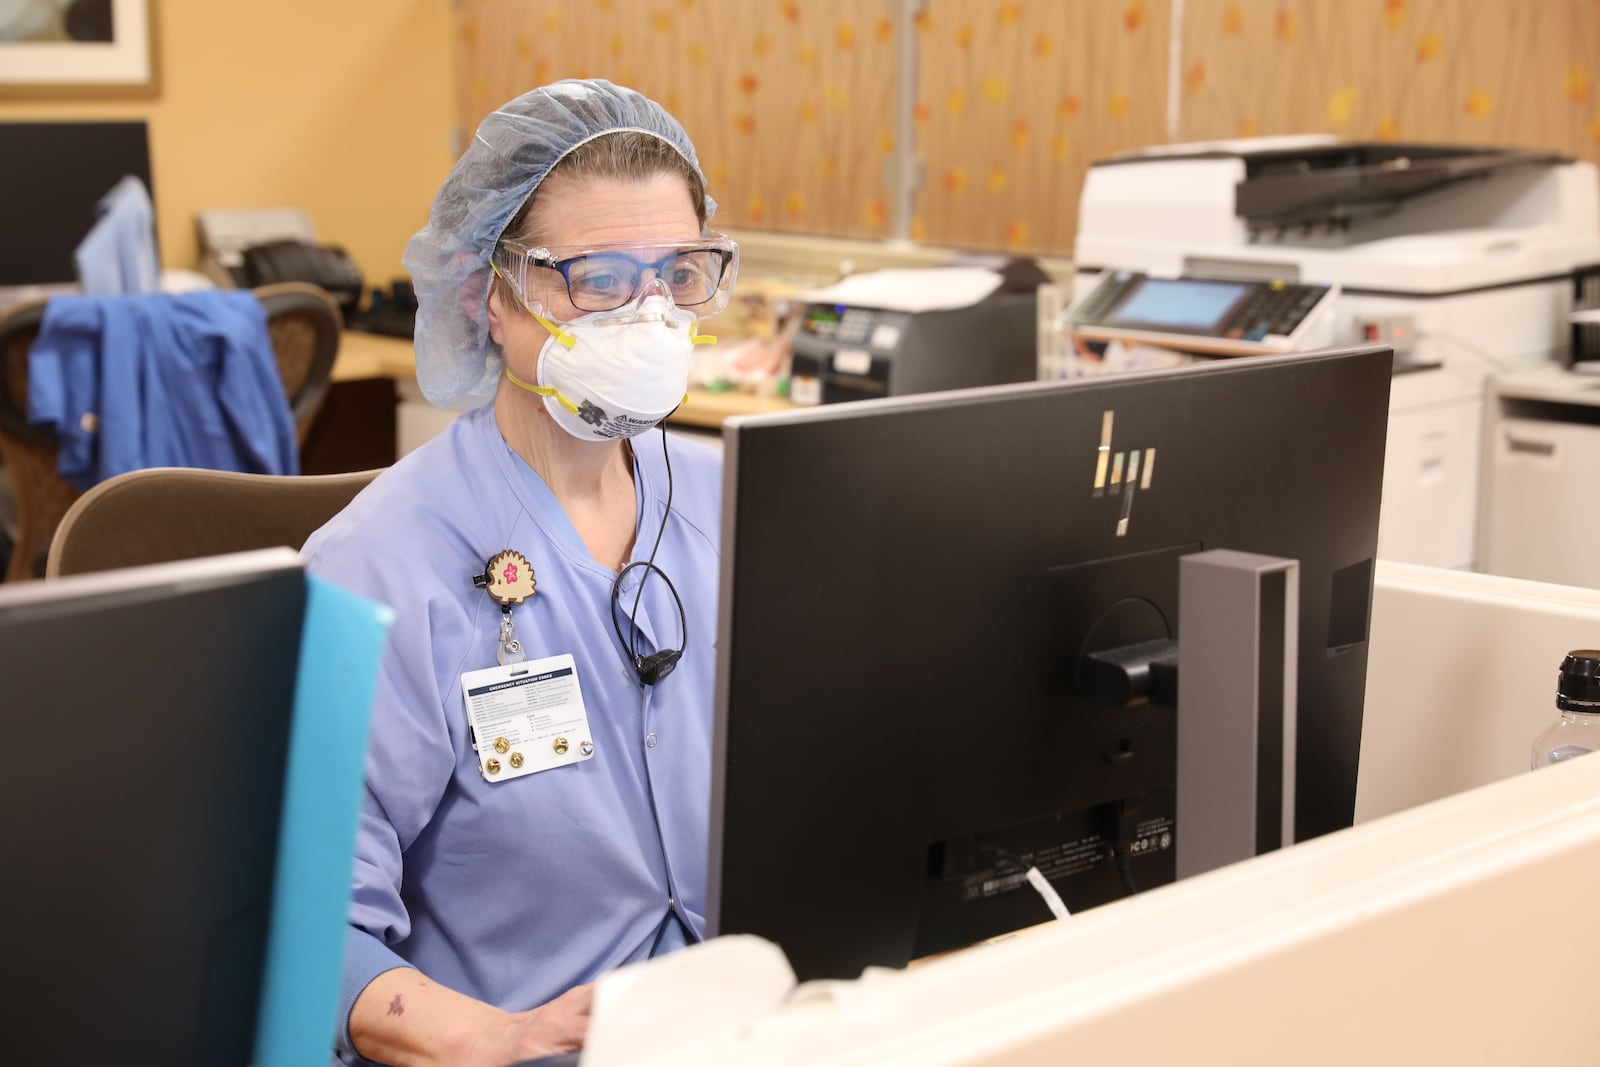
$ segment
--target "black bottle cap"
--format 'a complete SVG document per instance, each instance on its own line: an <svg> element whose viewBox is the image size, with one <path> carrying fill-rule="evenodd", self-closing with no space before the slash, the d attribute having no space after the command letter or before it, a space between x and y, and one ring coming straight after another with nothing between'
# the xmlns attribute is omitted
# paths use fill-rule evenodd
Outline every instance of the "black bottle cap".
<svg viewBox="0 0 1600 1067"><path fill-rule="evenodd" d="M1570 651L1562 662L1558 678L1557 706L1561 709L1594 712L1600 711L1600 650L1587 649Z"/></svg>

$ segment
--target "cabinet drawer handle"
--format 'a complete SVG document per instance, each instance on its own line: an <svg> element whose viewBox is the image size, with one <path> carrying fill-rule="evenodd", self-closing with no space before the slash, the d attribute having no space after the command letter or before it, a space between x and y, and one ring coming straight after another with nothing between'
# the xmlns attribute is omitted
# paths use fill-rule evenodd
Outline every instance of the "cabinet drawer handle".
<svg viewBox="0 0 1600 1067"><path fill-rule="evenodd" d="M1555 442L1543 441L1520 438L1506 434L1506 444L1509 451L1515 453L1523 453L1549 457L1555 455L1556 447Z"/></svg>

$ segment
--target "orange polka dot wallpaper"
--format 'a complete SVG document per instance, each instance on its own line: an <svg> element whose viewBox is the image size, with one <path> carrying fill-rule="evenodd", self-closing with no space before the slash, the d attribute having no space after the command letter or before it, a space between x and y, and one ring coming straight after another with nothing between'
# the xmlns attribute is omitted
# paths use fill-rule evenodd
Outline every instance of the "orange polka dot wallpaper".
<svg viewBox="0 0 1600 1067"><path fill-rule="evenodd" d="M916 25L918 45L916 132L925 170L912 218L929 243L1070 253L1083 174L1090 160L1121 150L1164 141L1171 9L1169 0L1031 0L928 0Z"/></svg>
<svg viewBox="0 0 1600 1067"><path fill-rule="evenodd" d="M859 237L888 237L894 216L889 165L900 153L913 153L921 176L906 228L912 239L933 244L1071 254L1082 177L1091 160L1143 144L1324 130L1354 140L1407 140L1544 147L1600 161L1600 0L924 0L903 42L897 0L462 0L456 7L457 111L468 134L491 107L535 85L565 76L605 76L657 97L683 121L698 148L725 226ZM904 45L914 46L912 143L903 143L896 125L897 66Z"/></svg>
<svg viewBox="0 0 1600 1067"><path fill-rule="evenodd" d="M1184 63L1215 73L1184 88L1178 135L1183 140L1236 135L1241 129L1263 134L1326 130L1351 140L1407 140L1542 147L1600 162L1600 96L1592 83L1600 73L1600 1L1582 0L1185 0L1181 47Z"/></svg>
<svg viewBox="0 0 1600 1067"><path fill-rule="evenodd" d="M720 202L716 225L883 238L890 232L888 159L893 152L896 51L895 0L566 0L554 4L520 0L465 0L457 6L458 123L469 136L486 112L526 90L562 77L603 77L637 89L659 101L683 123L699 154L711 194Z"/></svg>

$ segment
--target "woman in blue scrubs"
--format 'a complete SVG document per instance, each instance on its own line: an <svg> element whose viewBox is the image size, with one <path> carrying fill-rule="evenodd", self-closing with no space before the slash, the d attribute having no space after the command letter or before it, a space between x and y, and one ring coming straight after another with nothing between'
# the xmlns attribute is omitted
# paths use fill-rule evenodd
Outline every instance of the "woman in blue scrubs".
<svg viewBox="0 0 1600 1067"><path fill-rule="evenodd" d="M737 247L706 227L715 207L682 126L651 100L603 81L565 81L525 94L488 116L436 197L428 222L404 255L419 298L416 345L419 384L435 404L468 409L448 430L389 469L305 546L308 569L393 607L397 615L377 686L358 835L338 1041L344 1062L505 1064L582 1047L592 981L603 972L698 940L704 935L712 690L721 472L718 453L654 428L683 398L700 320L723 307L737 271Z"/></svg>

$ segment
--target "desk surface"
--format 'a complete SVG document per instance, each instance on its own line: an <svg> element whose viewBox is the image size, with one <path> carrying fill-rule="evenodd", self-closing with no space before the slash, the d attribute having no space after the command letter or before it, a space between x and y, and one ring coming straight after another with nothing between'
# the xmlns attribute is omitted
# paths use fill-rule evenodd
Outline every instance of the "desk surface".
<svg viewBox="0 0 1600 1067"><path fill-rule="evenodd" d="M401 381L415 381L414 345L410 339L347 330L342 333L339 351L331 375L332 382L345 382L385 378ZM793 406L786 398L760 396L734 391L715 392L691 387L686 401L670 419L674 423L705 428L718 428L725 418L734 415L786 410Z"/></svg>
<svg viewBox="0 0 1600 1067"><path fill-rule="evenodd" d="M1490 388L1493 394L1503 398L1533 400L1587 406L1600 406L1600 375L1574 372L1563 366L1550 365L1522 371L1493 375L1490 379Z"/></svg>
<svg viewBox="0 0 1600 1067"><path fill-rule="evenodd" d="M341 335L339 348L331 374L331 381L338 382L383 378L402 380L415 380L415 364L413 342L409 339L376 334L353 330L344 330Z"/></svg>
<svg viewBox="0 0 1600 1067"><path fill-rule="evenodd" d="M719 428L724 419L733 415L790 410L794 405L786 398L763 396L733 391L713 391L692 387L688 391L684 402L668 420L673 423L706 428Z"/></svg>

